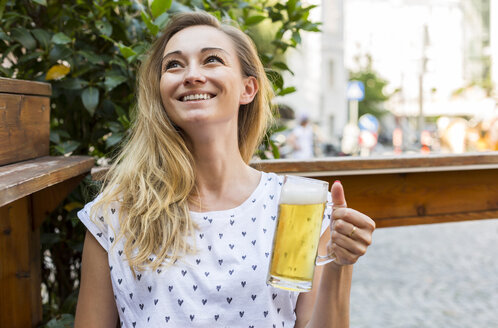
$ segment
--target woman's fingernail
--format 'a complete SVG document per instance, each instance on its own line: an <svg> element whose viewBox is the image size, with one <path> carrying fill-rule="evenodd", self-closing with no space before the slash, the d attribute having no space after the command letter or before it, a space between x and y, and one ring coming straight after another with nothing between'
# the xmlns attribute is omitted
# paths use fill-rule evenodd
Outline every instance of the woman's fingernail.
<svg viewBox="0 0 498 328"><path fill-rule="evenodd" d="M341 181L339 180L335 180L334 183L341 183Z"/></svg>

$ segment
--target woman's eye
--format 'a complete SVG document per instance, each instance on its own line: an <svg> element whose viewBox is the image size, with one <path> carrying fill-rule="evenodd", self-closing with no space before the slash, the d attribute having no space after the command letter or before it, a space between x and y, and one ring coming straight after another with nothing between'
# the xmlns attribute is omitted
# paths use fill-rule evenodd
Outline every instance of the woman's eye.
<svg viewBox="0 0 498 328"><path fill-rule="evenodd" d="M167 69L177 68L181 67L180 63L178 61L174 60L172 60L165 64L164 69L164 71L169 70Z"/></svg>
<svg viewBox="0 0 498 328"><path fill-rule="evenodd" d="M224 64L224 62L220 57L213 55L212 55L208 57L207 56L206 63L213 63L217 62L223 64Z"/></svg>

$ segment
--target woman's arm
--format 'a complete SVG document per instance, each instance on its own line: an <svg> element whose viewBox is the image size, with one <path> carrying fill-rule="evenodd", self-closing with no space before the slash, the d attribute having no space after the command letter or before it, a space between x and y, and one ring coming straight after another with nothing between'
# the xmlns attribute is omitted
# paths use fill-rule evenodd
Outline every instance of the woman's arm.
<svg viewBox="0 0 498 328"><path fill-rule="evenodd" d="M76 312L75 323L74 328L85 327L116 327L118 316L111 281L107 253L91 233L87 231L85 239L82 258L81 281Z"/></svg>
<svg viewBox="0 0 498 328"><path fill-rule="evenodd" d="M300 294L296 306L296 328L311 327L349 327L349 316L350 292L353 268L352 265L345 265L341 266L333 262L326 265L316 267L313 282L313 289L309 292ZM330 232L326 231L320 239L319 250L319 254L325 254L327 249L327 244L330 239Z"/></svg>

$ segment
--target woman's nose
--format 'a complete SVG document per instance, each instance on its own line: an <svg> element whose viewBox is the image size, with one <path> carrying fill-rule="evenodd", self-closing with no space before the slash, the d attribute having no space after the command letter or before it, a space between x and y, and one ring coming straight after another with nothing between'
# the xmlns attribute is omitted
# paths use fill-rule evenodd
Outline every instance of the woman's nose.
<svg viewBox="0 0 498 328"><path fill-rule="evenodd" d="M206 80L206 78L202 71L201 67L198 65L189 65L187 70L186 71L184 79L184 83L187 84L193 84L204 83Z"/></svg>

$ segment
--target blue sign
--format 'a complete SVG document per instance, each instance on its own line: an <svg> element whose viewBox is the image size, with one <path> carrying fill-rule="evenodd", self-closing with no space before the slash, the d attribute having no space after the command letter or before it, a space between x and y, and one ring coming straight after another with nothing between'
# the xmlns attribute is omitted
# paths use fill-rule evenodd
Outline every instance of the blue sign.
<svg viewBox="0 0 498 328"><path fill-rule="evenodd" d="M371 114L366 114L362 115L359 120L358 123L360 130L365 130L374 133L378 133L379 127L379 122L377 118Z"/></svg>
<svg viewBox="0 0 498 328"><path fill-rule="evenodd" d="M363 82L359 81L349 81L348 83L346 95L348 100L353 100L360 101L364 99L365 94L365 90Z"/></svg>

